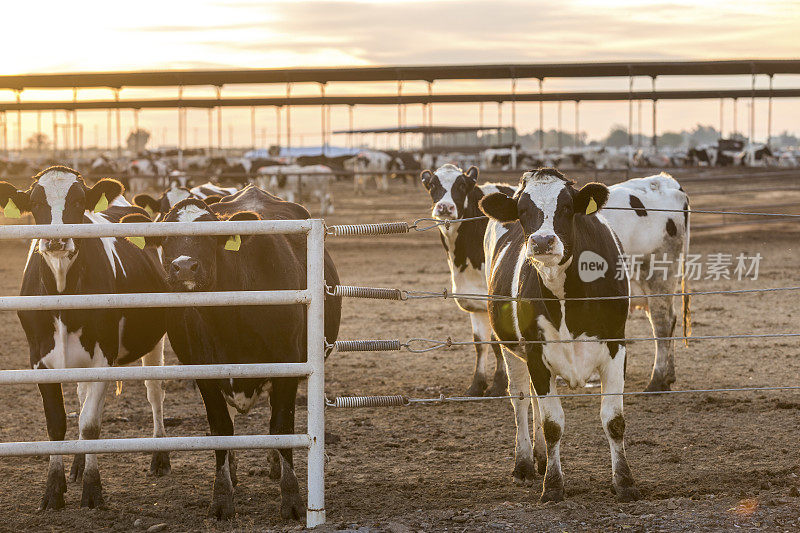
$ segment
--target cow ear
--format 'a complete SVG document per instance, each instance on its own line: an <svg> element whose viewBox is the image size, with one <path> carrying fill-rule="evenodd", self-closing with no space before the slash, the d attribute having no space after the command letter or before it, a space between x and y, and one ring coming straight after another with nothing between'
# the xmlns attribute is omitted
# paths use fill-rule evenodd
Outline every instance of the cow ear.
<svg viewBox="0 0 800 533"><path fill-rule="evenodd" d="M137 194L133 199L133 204L145 210L150 217L153 217L155 214L160 212L160 202L156 199L150 195L142 193L143 194Z"/></svg>
<svg viewBox="0 0 800 533"><path fill-rule="evenodd" d="M4 181L0 183L0 205L6 218L19 218L22 214L30 212L30 199L29 192L17 190L13 185Z"/></svg>
<svg viewBox="0 0 800 533"><path fill-rule="evenodd" d="M584 215L590 215L595 213L605 205L609 196L609 192L608 187L600 183L588 183L578 191L574 198L573 203L575 214Z"/></svg>
<svg viewBox="0 0 800 533"><path fill-rule="evenodd" d="M470 166L468 170L464 174L467 179L468 184L470 189L471 189L476 185L478 177L479 171L476 166Z"/></svg>
<svg viewBox="0 0 800 533"><path fill-rule="evenodd" d="M224 243L224 249L228 251L239 251L242 241L241 235L232 235L228 236L220 236L220 244ZM262 219L257 213L250 211L242 211L235 214L228 218L229 221L237 221L260 220Z"/></svg>
<svg viewBox="0 0 800 533"><path fill-rule="evenodd" d="M515 199L509 197L501 192L495 192L484 197L479 201L479 206L482 212L491 218L502 223L510 222L518 220L517 203Z"/></svg>
<svg viewBox="0 0 800 533"><path fill-rule="evenodd" d="M222 199L222 196L218 195L210 195L203 199L203 201L206 205L210 205L214 204L218 202Z"/></svg>
<svg viewBox="0 0 800 533"><path fill-rule="evenodd" d="M420 178L422 182L426 189L430 190L430 186L432 178L432 174L430 170L425 170L421 172Z"/></svg>
<svg viewBox="0 0 800 533"><path fill-rule="evenodd" d="M157 247L162 245L164 237L162 236L149 236L145 237L139 236L129 236L125 238L139 248L143 249L146 247ZM127 214L120 221L120 223L147 223L152 222L151 218L141 212Z"/></svg>
<svg viewBox="0 0 800 533"><path fill-rule="evenodd" d="M124 192L124 186L118 181L113 179L105 178L97 182L94 186L87 190L86 195L86 209L96 212L102 211L108 208L109 204Z"/></svg>

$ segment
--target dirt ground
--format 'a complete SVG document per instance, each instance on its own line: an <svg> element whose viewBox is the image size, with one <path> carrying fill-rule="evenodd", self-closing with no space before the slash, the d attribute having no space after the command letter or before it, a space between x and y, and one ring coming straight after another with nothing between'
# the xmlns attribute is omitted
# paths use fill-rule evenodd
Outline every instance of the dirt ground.
<svg viewBox="0 0 800 533"><path fill-rule="evenodd" d="M514 424L510 402L498 401L374 409L328 409L327 430L339 439L327 445L326 505L329 524L322 530L402 531L641 531L800 530L800 457L798 453L800 390L757 393L692 394L625 398L627 457L644 499L635 503L617 504L611 487L609 449L599 421L599 398L565 398L566 431L561 445L567 500L557 504L539 505L541 478L530 488L512 484ZM104 455L99 459L107 510L80 510L80 485L69 485L65 511L36 513L46 477L47 458L4 458L0 460L0 531L127 531L165 523L167 531L257 531L302 528L279 518L279 487L267 477L266 453L248 451L239 453L240 482L236 490L237 518L225 524L205 519L214 474L212 452L172 453L172 474L163 478L147 478L149 457L143 454ZM468 387L475 359L472 347L458 347L419 355L402 352L337 354L328 359L326 395L403 394L412 398L462 394ZM693 341L676 349L677 389L687 389L800 384L800 351L795 339ZM450 283L445 257L435 231L398 236L330 239L328 243L344 284L440 290ZM404 302L345 300L340 339L417 337L471 339L468 317L450 301L440 299ZM800 231L784 224L696 231L692 237L692 253L762 253L758 281L696 281L693 290L798 286L796 256ZM796 292L699 296L693 299L694 335L800 332L800 312ZM422 189L397 184L390 195L355 197L343 183L336 188L337 212L328 223L412 220L426 215L430 205ZM0 440L5 441L46 440L47 436L38 390L33 386L0 387ZM121 395L108 394L102 435L108 438L150 436L151 416L142 382L127 382ZM168 382L165 409L170 436L205 435L208 429L199 393L178 382ZM737 193L709 182L685 187L698 192L694 208L791 201L795 195L766 187L763 193ZM0 369L27 368L27 343L14 313L0 314ZM0 294L11 295L18 291L27 245L20 242L0 243ZM653 347L650 342L630 343L626 390L643 390L652 365ZM248 415L237 417L238 434L267 432L269 411L263 402ZM69 438L77 438L75 387L65 386ZM652 336L646 317L639 311L629 320L628 337ZM305 486L305 453L295 453L300 486ZM297 431L305 427L305 406L299 401ZM697 224L719 220L697 215ZM699 194L712 188L720 194Z"/></svg>

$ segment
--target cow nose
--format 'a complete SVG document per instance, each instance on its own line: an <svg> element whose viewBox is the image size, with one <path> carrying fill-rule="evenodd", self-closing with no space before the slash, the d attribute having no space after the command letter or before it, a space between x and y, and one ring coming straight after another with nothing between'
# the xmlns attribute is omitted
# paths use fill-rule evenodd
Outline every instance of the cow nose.
<svg viewBox="0 0 800 533"><path fill-rule="evenodd" d="M170 266L172 273L178 280L182 280L191 279L197 272L199 268L199 264L197 260L189 257L182 257L184 258L179 258L173 261Z"/></svg>
<svg viewBox="0 0 800 533"><path fill-rule="evenodd" d="M455 213L455 207L453 204L443 203L439 203L436 207L436 213L440 215L447 215Z"/></svg>
<svg viewBox="0 0 800 533"><path fill-rule="evenodd" d="M40 250L47 252L51 252L64 251L67 247L67 243L65 239L42 239L40 243Z"/></svg>
<svg viewBox="0 0 800 533"><path fill-rule="evenodd" d="M540 255L549 254L554 244L556 239L555 235L532 235L531 239L533 246L533 255Z"/></svg>

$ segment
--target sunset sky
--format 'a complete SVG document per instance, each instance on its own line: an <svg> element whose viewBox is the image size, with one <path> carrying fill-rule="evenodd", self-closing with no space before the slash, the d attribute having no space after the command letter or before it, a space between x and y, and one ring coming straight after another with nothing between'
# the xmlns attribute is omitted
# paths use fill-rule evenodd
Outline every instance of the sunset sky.
<svg viewBox="0 0 800 533"><path fill-rule="evenodd" d="M483 1L221 1L178 2L145 0L132 3L91 1L75 2L18 2L14 7L15 24L4 24L0 39L4 51L0 74L157 69L290 67L407 64L776 58L798 58L800 47L800 2L673 1L669 2L621 0L598 2L575 0L549 3L507 0ZM719 103L715 101L659 103L659 131L678 130L700 123L719 125ZM598 102L581 105L581 128L594 138L604 135L613 123L627 124L627 104ZM749 77L659 78L658 88L750 88ZM547 79L544 90L627 90L628 79ZM142 111L141 126L152 130L156 142L176 142L176 111ZM226 109L224 144L250 145L249 111ZM293 111L293 133L306 144L319 143L319 109L307 108ZM436 124L478 124L478 105L439 105L434 110ZM800 131L800 100L776 101L773 131ZM395 126L395 108L361 107L356 109L356 127ZM467 82L436 82L434 90L443 92L508 91L509 81ZM105 142L105 112L79 112L90 145L97 133L101 147ZM327 94L395 92L395 83L381 84L329 84ZM205 110L188 114L188 143L204 145L207 139ZM517 126L522 133L538 128L538 103L517 104ZM223 94L231 96L284 94L284 86L226 87ZM123 89L122 98L174 97L176 89ZM274 110L258 110L259 134L266 129L266 143L274 141ZM71 99L71 91L25 90L23 99ZM758 139L766 134L766 102L756 101ZM774 87L800 87L800 76L778 76ZM36 128L35 113L23 114L23 136L28 137ZM347 110L333 108L333 128L347 127ZM545 128L556 127L556 104L545 104ZM110 90L80 90L80 98L108 98ZM421 123L421 106L408 107L409 124ZM318 85L295 86L292 94L319 94ZM746 130L747 102L739 102L739 130ZM497 106L485 105L484 122L497 122ZM10 146L16 140L16 114L8 114ZM212 96L213 88L186 89L185 96ZM572 104L564 106L564 129L573 128ZM650 103L643 104L643 130L650 133ZM520 80L518 91L536 91L536 80ZM425 91L423 83L407 83L404 92ZM726 101L725 129L732 127L731 103ZM123 112L123 132L132 126L132 112ZM44 114L44 132L52 132L51 113ZM649 79L637 79L634 88L650 89ZM13 100L13 92L0 90L0 99ZM508 124L511 108L504 106L503 121ZM757 81L760 88L768 86L765 76Z"/></svg>

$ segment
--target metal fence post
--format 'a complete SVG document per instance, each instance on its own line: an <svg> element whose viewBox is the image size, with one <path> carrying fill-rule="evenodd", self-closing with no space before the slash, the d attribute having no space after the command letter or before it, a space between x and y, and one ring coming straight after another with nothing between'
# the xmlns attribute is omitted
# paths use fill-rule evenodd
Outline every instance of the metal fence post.
<svg viewBox="0 0 800 533"><path fill-rule="evenodd" d="M311 444L308 453L308 496L307 527L312 528L325 523L324 484L324 411L325 407L324 396L324 305L325 291L324 268L324 222L320 220L312 220L312 226L307 235L307 289L311 297L307 310L307 340L308 362L312 368L308 381L308 432Z"/></svg>

